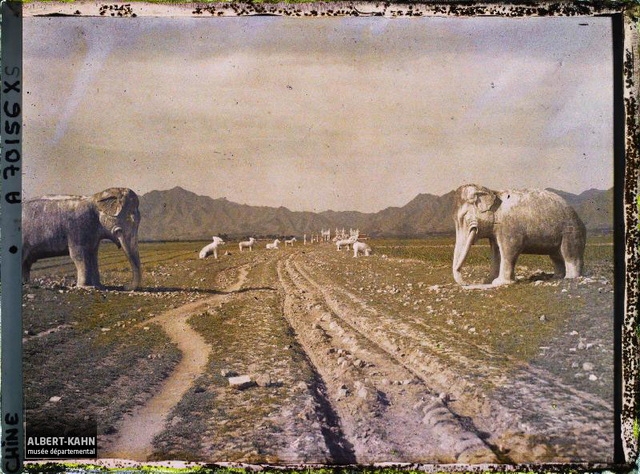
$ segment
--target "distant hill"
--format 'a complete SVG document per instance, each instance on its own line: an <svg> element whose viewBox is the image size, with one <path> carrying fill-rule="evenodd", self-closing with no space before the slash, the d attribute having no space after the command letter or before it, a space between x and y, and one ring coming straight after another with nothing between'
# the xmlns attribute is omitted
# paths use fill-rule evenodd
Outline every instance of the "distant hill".
<svg viewBox="0 0 640 474"><path fill-rule="evenodd" d="M564 198L577 212L585 224L588 230L598 232L608 232L612 231L613 225L613 188L605 191L594 189L587 190L579 195L569 193L549 188L547 189L552 191Z"/></svg>
<svg viewBox="0 0 640 474"><path fill-rule="evenodd" d="M210 240L213 235L225 235L229 238L287 236L310 234L329 227L333 233L335 228L357 228L372 237L425 237L429 235L454 233L452 215L454 190L442 196L421 193L402 207L390 207L376 213L365 213L354 211L296 212L283 207L252 206L235 203L224 198L201 196L179 187L163 191L152 191L139 197L142 217L139 234L140 240ZM613 200L613 189L602 191L592 189L578 195L552 189L573 206L584 221L590 231L607 232L612 230Z"/></svg>
<svg viewBox="0 0 640 474"><path fill-rule="evenodd" d="M290 235L311 232L330 225L330 221L317 214L308 212L293 212L283 207L278 208L246 205L232 202L224 198L215 199L205 196L201 196L179 187L164 191L152 191L140 197L140 210L142 217L139 233L140 240L186 240L203 239L210 240L213 235L224 234L235 237L253 236Z"/></svg>

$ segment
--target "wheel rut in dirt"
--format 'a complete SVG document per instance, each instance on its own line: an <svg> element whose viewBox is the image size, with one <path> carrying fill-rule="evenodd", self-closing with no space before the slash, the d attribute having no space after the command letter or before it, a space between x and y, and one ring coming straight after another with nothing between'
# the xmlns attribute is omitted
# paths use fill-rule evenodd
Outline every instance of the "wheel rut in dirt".
<svg viewBox="0 0 640 474"><path fill-rule="evenodd" d="M456 344L446 343L459 336L445 327L427 328L417 331L415 325L373 307L349 291L309 272L309 261L314 255L295 256L289 260L288 267L331 315L378 347L436 393L442 392L448 400L446 407L468 430L475 433L500 461L524 462L534 450L537 457L558 449L553 444L554 439L572 439L561 448L569 459L576 450L597 449L605 453L609 448L607 441L599 433L606 432L610 424L611 405L596 396L567 385L546 370L512 360L514 369L507 372L491 362L506 357L480 345L473 346L479 355L476 361L455 351ZM502 448L506 441L513 446L507 451ZM547 405L550 410L540 410Z"/></svg>
<svg viewBox="0 0 640 474"><path fill-rule="evenodd" d="M300 342L327 388L325 404L330 405L339 418L340 434L339 444L352 446L356 461L360 463L382 462L397 459L412 462L496 462L500 460L484 441L480 432L473 430L449 409L445 400L440 399L425 383L394 358L383 348L352 327L328 307L321 293L302 275L293 262L295 255L278 263L278 276L284 291L284 314L295 331Z"/></svg>
<svg viewBox="0 0 640 474"><path fill-rule="evenodd" d="M331 462L337 464L355 464L357 461L352 445L345 436L341 426L340 417L331 403L327 387L321 375L314 368L314 377L310 389L314 397L316 404L316 413L319 419L322 423L320 429L326 446L331 457Z"/></svg>
<svg viewBox="0 0 640 474"><path fill-rule="evenodd" d="M152 443L155 436L162 431L168 414L190 388L192 384L204 371L210 355L210 348L201 335L190 327L188 320L192 315L220 303L228 294L240 290L246 278L249 269L245 266L239 268L239 273L236 281L225 289L224 293L193 302L165 312L145 322L145 324L155 323L160 325L182 353L181 360L172 373L165 381L157 394L143 406L124 418L115 436L104 440L106 445L101 457L109 458L121 458L138 461L146 461L153 452Z"/></svg>

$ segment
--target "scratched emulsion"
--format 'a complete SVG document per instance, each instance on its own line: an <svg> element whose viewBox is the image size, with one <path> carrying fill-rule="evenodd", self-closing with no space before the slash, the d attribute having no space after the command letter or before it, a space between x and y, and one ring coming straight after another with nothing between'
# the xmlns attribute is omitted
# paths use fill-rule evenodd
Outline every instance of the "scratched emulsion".
<svg viewBox="0 0 640 474"><path fill-rule="evenodd" d="M521 4L498 3L494 4L469 2L461 3L454 2L440 3L402 2L363 2L329 1L331 2L273 3L233 2L198 3L188 2L170 4L137 2L128 3L112 2L95 3L83 2L63 3L49 2L45 5L30 5L30 15L55 16L67 15L72 16L134 17L141 16L225 16L270 15L302 17L349 16L420 17L425 16L452 16L463 17L480 16L516 17L535 16L539 17L556 16L587 16L601 14L609 14L619 12L609 2L599 1L586 3L568 2L544 2Z"/></svg>
<svg viewBox="0 0 640 474"><path fill-rule="evenodd" d="M638 88L636 80L638 76L638 65L636 57L638 39L636 29L629 27L626 38L623 68L624 87L624 105L617 105L620 112L622 107L625 115L625 135L619 137L618 141L624 139L625 143L619 145L618 154L624 154L624 211L617 215L618 219L623 218L625 225L624 247L625 253L624 288L620 285L617 301L624 300L624 308L618 307L618 311L625 313L617 315L623 318L620 337L621 349L621 369L619 373L622 379L621 411L623 446L626 461L636 460L638 453L638 440L634 432L634 427L637 422L638 400L638 296L638 246L640 245L637 201L640 160L640 129L638 125ZM618 166L622 167L621 156L618 156ZM621 126L620 118L617 124L619 135Z"/></svg>

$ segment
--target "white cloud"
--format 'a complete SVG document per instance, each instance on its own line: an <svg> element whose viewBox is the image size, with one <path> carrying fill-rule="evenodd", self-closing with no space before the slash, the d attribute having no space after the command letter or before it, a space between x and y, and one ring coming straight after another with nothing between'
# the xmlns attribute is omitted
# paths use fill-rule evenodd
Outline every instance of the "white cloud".
<svg viewBox="0 0 640 474"><path fill-rule="evenodd" d="M590 187L605 187L611 180L611 140L607 74L602 39L609 27L604 20L590 29L575 27L579 19L519 20L422 19L418 20L335 19L305 20L277 18L186 20L146 19L130 31L122 22L85 19L77 33L59 32L55 23L32 18L24 20L46 27L33 37L58 47L56 68L72 70L73 87L34 86L34 101L26 114L31 131L24 146L29 150L25 184L27 193L62 192L88 193L117 182L143 192L179 185L196 192L253 204L283 205L295 209L352 209L373 211L392 205L402 205L420 192L442 194L469 180L496 187L552 186L577 193ZM26 36L25 56L33 78L47 69L31 56L45 54ZM46 114L52 100L65 104L56 115ZM594 155L590 173L577 172ZM92 176L79 183L77 176ZM63 91L64 101L54 95Z"/></svg>

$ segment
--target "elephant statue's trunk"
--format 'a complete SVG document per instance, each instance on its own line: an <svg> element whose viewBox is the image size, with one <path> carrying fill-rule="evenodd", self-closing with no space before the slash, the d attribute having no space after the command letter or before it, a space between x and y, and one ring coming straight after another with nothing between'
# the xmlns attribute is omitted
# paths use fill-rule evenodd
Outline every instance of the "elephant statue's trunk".
<svg viewBox="0 0 640 474"><path fill-rule="evenodd" d="M130 291L139 288L141 283L142 275L141 268L141 264L138 251L136 251L129 260L132 270L132 279L131 283L125 286L125 289Z"/></svg>
<svg viewBox="0 0 640 474"><path fill-rule="evenodd" d="M130 264L132 272L132 279L131 283L125 286L125 290L135 290L140 286L142 277L141 264L139 253L137 238L137 235L132 235L127 238L120 232L116 233L118 240Z"/></svg>
<svg viewBox="0 0 640 474"><path fill-rule="evenodd" d="M461 273L461 269L466 259L471 246L476 238L478 231L477 222L475 225L471 224L466 233L464 227L458 228L456 235L456 241L453 262L453 276L456 282L461 285L465 284Z"/></svg>

